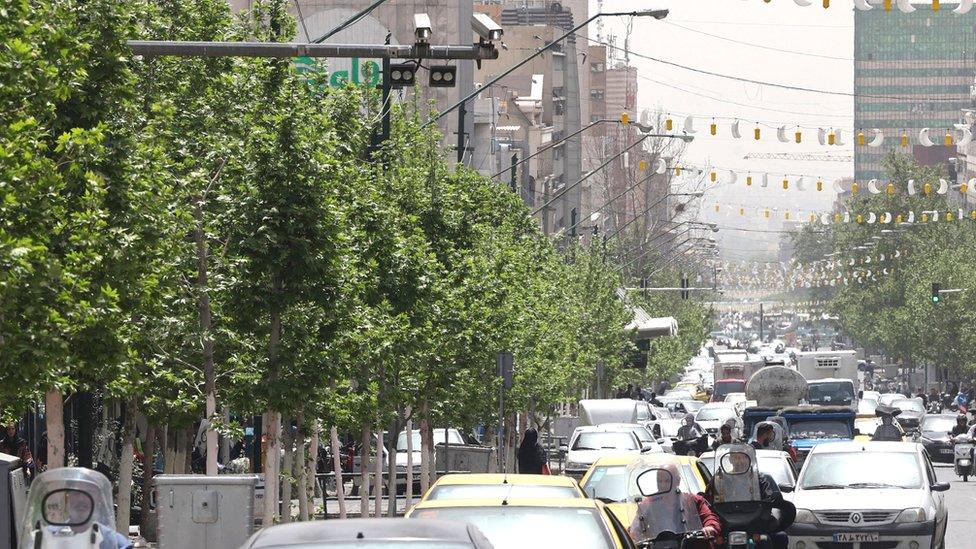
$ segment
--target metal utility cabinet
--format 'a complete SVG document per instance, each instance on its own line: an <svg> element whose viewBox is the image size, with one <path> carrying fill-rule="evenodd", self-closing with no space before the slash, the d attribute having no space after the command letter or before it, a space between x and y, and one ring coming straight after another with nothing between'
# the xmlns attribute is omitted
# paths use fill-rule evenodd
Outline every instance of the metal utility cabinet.
<svg viewBox="0 0 976 549"><path fill-rule="evenodd" d="M254 475L237 476L227 475L212 476L196 475L159 475L154 478L158 544L158 549L181 549L191 547L202 549L236 549L243 545L252 533L254 517L254 493L258 477Z"/></svg>

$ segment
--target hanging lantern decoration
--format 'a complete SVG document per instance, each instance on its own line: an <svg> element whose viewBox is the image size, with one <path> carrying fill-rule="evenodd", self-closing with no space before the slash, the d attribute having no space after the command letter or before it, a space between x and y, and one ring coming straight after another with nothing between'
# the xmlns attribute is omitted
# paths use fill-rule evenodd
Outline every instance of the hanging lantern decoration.
<svg viewBox="0 0 976 549"><path fill-rule="evenodd" d="M895 223L897 224L901 224L903 221L903 216L900 214L898 214L895 219Z"/></svg>
<svg viewBox="0 0 976 549"><path fill-rule="evenodd" d="M888 196L893 196L895 193L895 185L891 182L889 182L886 187L886 192Z"/></svg>
<svg viewBox="0 0 976 549"><path fill-rule="evenodd" d="M832 146L835 145L836 139L836 135L835 133L832 129L827 135L827 144Z"/></svg>
<svg viewBox="0 0 976 549"><path fill-rule="evenodd" d="M739 211L739 215L742 216L746 215L745 214L745 209L744 207L740 207ZM976 210L974 210L974 214L976 214Z"/></svg>
<svg viewBox="0 0 976 549"><path fill-rule="evenodd" d="M911 4L911 0L896 0L896 3L900 11L904 13L912 13L917 10Z"/></svg>
<svg viewBox="0 0 976 549"><path fill-rule="evenodd" d="M974 5L974 0L961 0L959 6L952 12L959 15L967 14L970 10L971 11Z"/></svg>
<svg viewBox="0 0 976 549"><path fill-rule="evenodd" d="M673 131L674 124L673 123L673 119L669 117L665 120L665 129L668 131Z"/></svg>
<svg viewBox="0 0 976 549"><path fill-rule="evenodd" d="M851 191L852 195L857 195L860 189L859 183L855 182L851 185Z"/></svg>
<svg viewBox="0 0 976 549"><path fill-rule="evenodd" d="M922 146L927 147L932 147L935 143L929 138L929 134L930 128L923 128L919 133L919 142Z"/></svg>
<svg viewBox="0 0 976 549"><path fill-rule="evenodd" d="M790 220L790 212L788 211L784 213L784 219L786 220Z"/></svg>
<svg viewBox="0 0 976 549"><path fill-rule="evenodd" d="M784 177L782 184L784 190L788 190L789 186L789 179Z"/></svg>
<svg viewBox="0 0 976 549"><path fill-rule="evenodd" d="M868 147L877 148L882 146L884 142L885 138L883 130L879 129L874 129L874 136L871 142L868 143Z"/></svg>
<svg viewBox="0 0 976 549"><path fill-rule="evenodd" d="M975 221L976 221L976 210L973 210L970 214L970 218Z"/></svg>
<svg viewBox="0 0 976 549"><path fill-rule="evenodd" d="M811 213L809 217L809 221L810 223L814 223L815 222L817 218L816 214Z"/></svg>
<svg viewBox="0 0 976 549"><path fill-rule="evenodd" d="M923 195L928 196L931 194L932 190L932 185L929 183L925 183L922 190L923 194Z"/></svg>
<svg viewBox="0 0 976 549"><path fill-rule="evenodd" d="M907 148L909 145L909 137L907 131L903 131L900 140L900 144L902 148Z"/></svg>
<svg viewBox="0 0 976 549"><path fill-rule="evenodd" d="M694 128L694 118L692 115L688 115L684 123L684 132L687 134L694 134L698 132Z"/></svg>
<svg viewBox="0 0 976 549"><path fill-rule="evenodd" d="M953 213L950 211L951 212L947 212L945 216L945 220L948 222L952 222L954 219Z"/></svg>
<svg viewBox="0 0 976 549"><path fill-rule="evenodd" d="M841 223L843 219L842 215L839 213L838 213L834 215L834 222L837 223Z"/></svg>
<svg viewBox="0 0 976 549"><path fill-rule="evenodd" d="M940 11L940 0L932 0L932 8L934 12L936 12Z"/></svg>
<svg viewBox="0 0 976 549"><path fill-rule="evenodd" d="M639 170L641 171L645 171L647 167L647 165L646 160L642 159L639 162Z"/></svg>
<svg viewBox="0 0 976 549"><path fill-rule="evenodd" d="M713 183L717 182L717 174L715 171L711 171L710 174L710 181Z"/></svg>
<svg viewBox="0 0 976 549"><path fill-rule="evenodd" d="M968 192L968 188L969 188L968 184L964 182L959 185L959 192L962 194L967 194Z"/></svg>
<svg viewBox="0 0 976 549"><path fill-rule="evenodd" d="M753 182L753 177L752 175L748 175L746 179L746 185L748 186L752 186Z"/></svg>
<svg viewBox="0 0 976 549"><path fill-rule="evenodd" d="M769 219L771 214L769 209L766 209L764 212L764 217L767 219Z"/></svg>
<svg viewBox="0 0 976 549"><path fill-rule="evenodd" d="M864 220L864 216L862 214L858 214L856 217L856 223L861 224L863 224Z"/></svg>
<svg viewBox="0 0 976 549"><path fill-rule="evenodd" d="M951 131L947 129L944 138L944 143L946 147L951 147L952 145L953 147L954 139L953 135Z"/></svg>
<svg viewBox="0 0 976 549"><path fill-rule="evenodd" d="M892 9L893 0L884 0L883 4L885 12L890 12Z"/></svg>
<svg viewBox="0 0 976 549"><path fill-rule="evenodd" d="M795 133L795 141L797 144L801 144L802 140L802 134L801 130L798 126L797 129Z"/></svg>
<svg viewBox="0 0 976 549"><path fill-rule="evenodd" d="M922 214L921 221L922 223L926 223L929 221L929 217L928 212L923 212Z"/></svg>
<svg viewBox="0 0 976 549"><path fill-rule="evenodd" d="M872 194L880 194L882 191L878 188L877 183L877 179L871 179L868 183L868 191Z"/></svg>
<svg viewBox="0 0 976 549"><path fill-rule="evenodd" d="M826 132L823 128L819 128L818 133L818 141L821 146L827 145L826 144Z"/></svg>
<svg viewBox="0 0 976 549"><path fill-rule="evenodd" d="M823 190L823 181L818 178L818 180L816 184L816 188L818 192L822 192Z"/></svg>
<svg viewBox="0 0 976 549"><path fill-rule="evenodd" d="M865 146L866 144L866 138L865 134L863 130L862 130L858 132L857 137L857 142L859 146Z"/></svg>
<svg viewBox="0 0 976 549"><path fill-rule="evenodd" d="M759 126L757 125L754 130L754 139L758 141L759 140L761 140L761 130Z"/></svg>
<svg viewBox="0 0 976 549"><path fill-rule="evenodd" d="M714 119L713 119L710 126L710 133L713 137L717 135L717 125Z"/></svg>
<svg viewBox="0 0 976 549"><path fill-rule="evenodd" d="M734 139L741 139L740 124L740 120L735 120L731 127L731 132Z"/></svg>
<svg viewBox="0 0 976 549"><path fill-rule="evenodd" d="M677 176L681 176L682 171L682 167L680 166L675 166L675 175Z"/></svg>

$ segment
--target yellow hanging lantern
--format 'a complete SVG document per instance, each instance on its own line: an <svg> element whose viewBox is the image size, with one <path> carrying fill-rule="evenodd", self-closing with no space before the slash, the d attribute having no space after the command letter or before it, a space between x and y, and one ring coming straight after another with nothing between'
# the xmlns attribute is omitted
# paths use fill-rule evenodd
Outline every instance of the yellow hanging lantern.
<svg viewBox="0 0 976 549"><path fill-rule="evenodd" d="M744 216L745 214L745 208L741 207L740 206L739 213L740 216ZM976 211L974 211L974 215L976 215Z"/></svg>
<svg viewBox="0 0 976 549"><path fill-rule="evenodd" d="M940 11L940 0L932 0L932 5L933 11L937 12Z"/></svg>
<svg viewBox="0 0 976 549"><path fill-rule="evenodd" d="M884 0L884 10L890 12L892 9L893 0Z"/></svg>
<svg viewBox="0 0 976 549"><path fill-rule="evenodd" d="M754 139L758 141L759 140L761 139L761 129L757 126L754 130Z"/></svg>
<svg viewBox="0 0 976 549"><path fill-rule="evenodd" d="M893 183L889 182L887 186L886 187L886 191L889 196L893 196L895 193L895 187Z"/></svg>
<svg viewBox="0 0 976 549"><path fill-rule="evenodd" d="M923 194L926 196L930 195L932 191L932 185L929 183L925 183L923 186Z"/></svg>
<svg viewBox="0 0 976 549"><path fill-rule="evenodd" d="M959 192L962 194L966 194L968 191L968 184L966 183L961 183L959 188Z"/></svg>
<svg viewBox="0 0 976 549"><path fill-rule="evenodd" d="M827 139L827 141L828 145L835 145L836 139L836 134L832 131L828 134Z"/></svg>
<svg viewBox="0 0 976 549"><path fill-rule="evenodd" d="M949 147L953 146L954 141L953 136L950 130L947 130L944 139L945 146Z"/></svg>
<svg viewBox="0 0 976 549"><path fill-rule="evenodd" d="M786 178L783 179L782 185L784 190L788 190L789 186L789 180Z"/></svg>
<svg viewBox="0 0 976 549"><path fill-rule="evenodd" d="M823 7L826 9L830 7L830 0L823 0Z"/></svg>
<svg viewBox="0 0 976 549"><path fill-rule="evenodd" d="M620 117L620 122L624 125L628 125L630 121L629 114L628 112L623 112Z"/></svg>
<svg viewBox="0 0 976 549"><path fill-rule="evenodd" d="M795 133L795 142L799 145L802 141L802 133L801 131L798 127Z"/></svg>
<svg viewBox="0 0 976 549"><path fill-rule="evenodd" d="M670 117L666 119L665 123L665 127L667 131L672 131L673 129L673 121Z"/></svg>
<svg viewBox="0 0 976 549"><path fill-rule="evenodd" d="M809 222L812 223L816 221L816 214L810 214L809 218Z"/></svg>
<svg viewBox="0 0 976 549"><path fill-rule="evenodd" d="M678 166L676 166L675 169L675 174L676 176L680 176L682 172L682 167Z"/></svg>
<svg viewBox="0 0 976 549"><path fill-rule="evenodd" d="M770 217L770 210L768 209L767 208L764 212L764 217L767 219L771 218Z"/></svg>
<svg viewBox="0 0 976 549"><path fill-rule="evenodd" d="M852 195L854 195L858 194L859 190L859 184L856 182L854 182L851 187L851 191Z"/></svg>
<svg viewBox="0 0 976 549"><path fill-rule="evenodd" d="M858 214L856 217L856 222L859 224L863 224L864 220L864 218L862 214Z"/></svg>
<svg viewBox="0 0 976 549"><path fill-rule="evenodd" d="M906 149L909 145L909 137L907 132L905 131L904 130L901 136L901 147Z"/></svg>
<svg viewBox="0 0 976 549"><path fill-rule="evenodd" d="M841 222L843 218L842 218L841 214L837 213L834 216L834 221L835 223L839 223Z"/></svg>
<svg viewBox="0 0 976 549"><path fill-rule="evenodd" d="M823 182L820 180L818 180L816 184L817 191L820 192L823 190Z"/></svg>
<svg viewBox="0 0 976 549"><path fill-rule="evenodd" d="M720 206L719 204L715 204L715 212L720 212Z"/></svg>
<svg viewBox="0 0 976 549"><path fill-rule="evenodd" d="M970 215L971 219L975 221L976 221L976 210L973 210Z"/></svg>
<svg viewBox="0 0 976 549"><path fill-rule="evenodd" d="M747 186L752 186L753 182L753 178L750 174L748 177L747 175L746 182Z"/></svg>
<svg viewBox="0 0 976 549"><path fill-rule="evenodd" d="M900 214L898 214L895 219L895 223L897 224L901 224L903 220L903 216Z"/></svg>
<svg viewBox="0 0 976 549"><path fill-rule="evenodd" d="M718 135L717 134L717 125L714 120L713 120L710 126L710 132L712 136Z"/></svg>
<svg viewBox="0 0 976 549"><path fill-rule="evenodd" d="M714 183L715 182L717 181L717 173L713 171L710 174L710 181Z"/></svg>
<svg viewBox="0 0 976 549"><path fill-rule="evenodd" d="M785 220L790 220L790 212L786 211L784 215Z"/></svg>
<svg viewBox="0 0 976 549"><path fill-rule="evenodd" d="M923 213L921 219L923 223L927 223L929 220L929 216L927 213Z"/></svg>
<svg viewBox="0 0 976 549"><path fill-rule="evenodd" d="M859 131L857 135L857 142L859 146L865 146L866 142L866 137L864 132L863 131Z"/></svg>
<svg viewBox="0 0 976 549"><path fill-rule="evenodd" d="M947 212L945 218L946 221L948 222L952 222L954 219L952 212Z"/></svg>
<svg viewBox="0 0 976 549"><path fill-rule="evenodd" d="M643 159L639 161L639 170L641 171L645 171L647 167L647 165L646 160L643 160Z"/></svg>

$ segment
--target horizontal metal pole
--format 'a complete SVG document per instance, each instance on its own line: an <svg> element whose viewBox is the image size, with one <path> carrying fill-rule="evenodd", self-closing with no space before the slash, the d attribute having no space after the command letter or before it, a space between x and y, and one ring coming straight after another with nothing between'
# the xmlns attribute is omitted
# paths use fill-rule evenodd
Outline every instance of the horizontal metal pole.
<svg viewBox="0 0 976 549"><path fill-rule="evenodd" d="M648 288L632 287L634 288L626 288L627 291L657 291L661 292L678 291L715 291L717 288L709 287L691 287L687 288L673 287L668 287Z"/></svg>
<svg viewBox="0 0 976 549"><path fill-rule="evenodd" d="M489 44L435 46L423 45L314 44L310 43L162 41L131 40L126 43L136 55L151 56L214 57L255 57L278 58L306 57L321 58L364 58L474 60L498 59L497 48Z"/></svg>

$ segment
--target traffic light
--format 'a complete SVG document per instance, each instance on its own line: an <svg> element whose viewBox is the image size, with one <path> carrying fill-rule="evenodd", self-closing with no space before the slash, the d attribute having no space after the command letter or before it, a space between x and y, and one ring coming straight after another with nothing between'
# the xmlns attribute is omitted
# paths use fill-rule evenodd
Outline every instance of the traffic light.
<svg viewBox="0 0 976 549"><path fill-rule="evenodd" d="M681 300L689 300L690 292L686 289L689 288L689 281L686 275L682 275L681 282Z"/></svg>
<svg viewBox="0 0 976 549"><path fill-rule="evenodd" d="M413 87L416 75L416 66L411 63L405 63L401 64L394 64L390 65L390 84L393 89L397 89Z"/></svg>
<svg viewBox="0 0 976 549"><path fill-rule="evenodd" d="M931 299L934 304L938 304L941 300L941 284L937 283L932 283L932 294Z"/></svg>

